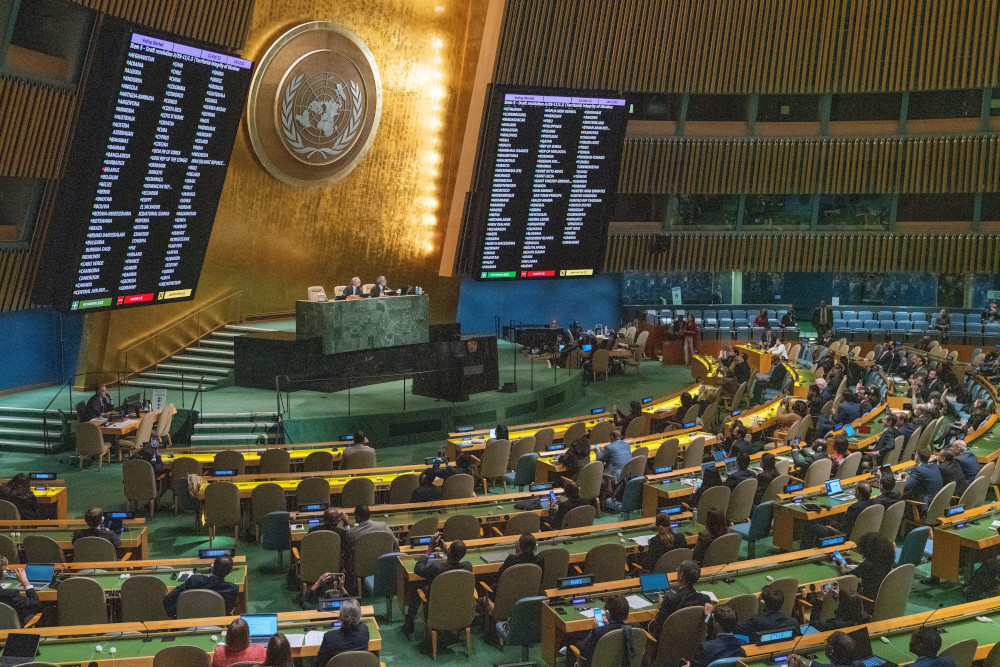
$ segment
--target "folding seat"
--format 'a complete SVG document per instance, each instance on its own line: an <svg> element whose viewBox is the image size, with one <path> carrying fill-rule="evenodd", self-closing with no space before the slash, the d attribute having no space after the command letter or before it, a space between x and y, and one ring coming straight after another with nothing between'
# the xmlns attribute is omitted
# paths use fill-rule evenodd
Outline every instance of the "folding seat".
<svg viewBox="0 0 1000 667"><path fill-rule="evenodd" d="M742 319L748 319L747 310L743 309L732 309L732 318L736 321Z"/></svg>
<svg viewBox="0 0 1000 667"><path fill-rule="evenodd" d="M702 330L704 339L710 341L715 341L719 340L719 333L718 320L714 318L706 318L703 320L704 324Z"/></svg>
<svg viewBox="0 0 1000 667"><path fill-rule="evenodd" d="M980 346L984 344L983 327L978 323L970 324L966 322L966 330L964 336L966 346L967 345L973 345Z"/></svg>
<svg viewBox="0 0 1000 667"><path fill-rule="evenodd" d="M948 339L948 344L959 344L963 345L968 343L966 341L965 324L962 322L956 322L953 320L949 330Z"/></svg>
<svg viewBox="0 0 1000 667"><path fill-rule="evenodd" d="M716 314L716 310L712 309L703 310L702 317L706 321L710 319L717 319L718 315Z"/></svg>
<svg viewBox="0 0 1000 667"><path fill-rule="evenodd" d="M788 313L787 309L780 309L782 310L778 310L776 316L778 321L780 322L780 320Z"/></svg>
<svg viewBox="0 0 1000 667"><path fill-rule="evenodd" d="M880 330L887 331L893 331L896 327L896 323L892 319L884 320L880 319L878 323Z"/></svg>
<svg viewBox="0 0 1000 667"><path fill-rule="evenodd" d="M982 317L980 313L970 313L965 315L965 321L968 328L968 324L975 324L980 325L982 322Z"/></svg>
<svg viewBox="0 0 1000 667"><path fill-rule="evenodd" d="M842 312L842 319L849 321L851 320L858 319L858 315L856 311L846 310Z"/></svg>
<svg viewBox="0 0 1000 667"><path fill-rule="evenodd" d="M746 319L734 319L736 340L741 341L749 341L751 334L749 323Z"/></svg>
<svg viewBox="0 0 1000 667"><path fill-rule="evenodd" d="M897 322L910 322L911 320L910 313L903 311L896 311L894 314L894 320Z"/></svg>
<svg viewBox="0 0 1000 667"><path fill-rule="evenodd" d="M727 318L731 320L733 316L731 310L727 309L719 309L717 312L717 317L720 321Z"/></svg>
<svg viewBox="0 0 1000 667"><path fill-rule="evenodd" d="M846 321L838 317L834 317L832 324L832 328L835 334L842 329L846 328Z"/></svg>
<svg viewBox="0 0 1000 667"><path fill-rule="evenodd" d="M1000 323L992 322L985 324L983 328L983 345L995 345L1000 343Z"/></svg>
<svg viewBox="0 0 1000 667"><path fill-rule="evenodd" d="M645 313L645 320L647 324L656 324L658 321L658 316L657 311L653 310L646 310Z"/></svg>
<svg viewBox="0 0 1000 667"><path fill-rule="evenodd" d="M721 318L721 316L718 321L718 327L721 332L727 332L731 333L733 329L733 320L728 317Z"/></svg>
<svg viewBox="0 0 1000 667"><path fill-rule="evenodd" d="M858 314L858 319L864 320L870 320L875 319L872 311L860 311Z"/></svg>
<svg viewBox="0 0 1000 667"><path fill-rule="evenodd" d="M965 323L966 317L964 313L951 313L951 320L952 324L959 323Z"/></svg>
<svg viewBox="0 0 1000 667"><path fill-rule="evenodd" d="M878 311L877 318L880 321L893 321L893 315L892 311L883 311Z"/></svg>
<svg viewBox="0 0 1000 667"><path fill-rule="evenodd" d="M777 313L776 310L769 310L771 309L767 310L767 311L769 322L773 323L777 321L778 319Z"/></svg>
<svg viewBox="0 0 1000 667"><path fill-rule="evenodd" d="M659 311L659 315L662 319L663 317L673 320L673 310L669 309L662 309Z"/></svg>
<svg viewBox="0 0 1000 667"><path fill-rule="evenodd" d="M701 310L690 310L685 313L685 317L689 314L693 314L696 319L696 321L701 319L702 318L702 314Z"/></svg>
<svg viewBox="0 0 1000 667"><path fill-rule="evenodd" d="M915 324L919 322L926 323L928 318L926 313L922 312L910 312L910 320L915 323Z"/></svg>
<svg viewBox="0 0 1000 667"><path fill-rule="evenodd" d="M751 336L750 340L756 341L760 341L763 337L764 331L763 327L751 326L750 336Z"/></svg>

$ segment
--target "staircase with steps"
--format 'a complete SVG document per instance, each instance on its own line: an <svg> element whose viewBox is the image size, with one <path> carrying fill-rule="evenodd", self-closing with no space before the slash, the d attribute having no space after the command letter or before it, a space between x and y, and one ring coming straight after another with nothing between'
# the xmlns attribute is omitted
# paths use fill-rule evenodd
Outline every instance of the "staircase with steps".
<svg viewBox="0 0 1000 667"><path fill-rule="evenodd" d="M275 443L277 432L277 416L273 413L202 413L199 423L195 424L190 445L256 444Z"/></svg>
<svg viewBox="0 0 1000 667"><path fill-rule="evenodd" d="M228 377L234 366L234 339L249 333L270 330L262 327L252 327L230 324L218 329L209 336L186 348L152 370L144 372L128 381L130 386L152 389L159 388L174 390L196 391L201 381L203 390L209 390Z"/></svg>
<svg viewBox="0 0 1000 667"><path fill-rule="evenodd" d="M45 448L45 437L47 431L52 448L58 448L60 444L61 422L57 409L50 409L46 412L41 408L11 407L0 407L0 449L10 451L43 452ZM75 420L75 414L71 417Z"/></svg>

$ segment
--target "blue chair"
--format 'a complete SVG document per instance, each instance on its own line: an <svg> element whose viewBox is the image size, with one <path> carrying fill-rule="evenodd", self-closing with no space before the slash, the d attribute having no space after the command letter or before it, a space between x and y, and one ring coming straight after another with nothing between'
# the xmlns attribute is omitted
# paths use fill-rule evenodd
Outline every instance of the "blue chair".
<svg viewBox="0 0 1000 667"><path fill-rule="evenodd" d="M510 619L506 621L498 622L496 628L502 650L505 643L522 646L522 661L528 661L529 651L529 646L538 643L541 638L541 616L542 606L547 600L547 596L533 596L519 599L513 606Z"/></svg>
<svg viewBox="0 0 1000 667"><path fill-rule="evenodd" d="M844 310L842 313L842 319L847 320L858 319L857 311L848 310Z"/></svg>
<svg viewBox="0 0 1000 667"><path fill-rule="evenodd" d="M930 526L919 526L910 531L907 535L902 546L895 549L897 558L896 567L909 563L917 566L921 564L922 559L925 554L925 548L928 544L928 538L930 534Z"/></svg>
<svg viewBox="0 0 1000 667"><path fill-rule="evenodd" d="M893 321L893 311L888 311L882 310L884 311L878 311L877 316L878 321Z"/></svg>
<svg viewBox="0 0 1000 667"><path fill-rule="evenodd" d="M721 320L725 318L732 319L733 315L731 310L727 309L719 309L717 312L717 318Z"/></svg>
<svg viewBox="0 0 1000 667"><path fill-rule="evenodd" d="M380 555L375 564L374 573L362 580L364 589L374 597L384 597L386 601L386 621L392 623L392 600L397 590L397 576L398 554L394 552Z"/></svg>
<svg viewBox="0 0 1000 667"><path fill-rule="evenodd" d="M264 550L279 551L279 567L283 567L283 551L291 549L291 536L290 513L286 511L275 511L265 515L261 523L261 545Z"/></svg>
<svg viewBox="0 0 1000 667"><path fill-rule="evenodd" d="M640 476L632 478L626 484L621 502L609 497L605 502L606 507L611 511L620 513L626 515L638 510L642 510L642 499L644 483L647 481L645 476Z"/></svg>
<svg viewBox="0 0 1000 667"><path fill-rule="evenodd" d="M518 459L514 471L505 473L504 477L508 484L518 486L520 491L526 486L532 484L535 478L535 462L539 457L538 453L533 452L524 454Z"/></svg>
<svg viewBox="0 0 1000 667"><path fill-rule="evenodd" d="M774 506L774 501L767 501L759 504L755 507L751 515L750 521L733 525L732 530L740 534L748 543L748 559L753 559L755 555L755 542L770 536L773 518Z"/></svg>
<svg viewBox="0 0 1000 667"><path fill-rule="evenodd" d="M896 322L911 322L910 312L896 311L894 314L894 318Z"/></svg>
<svg viewBox="0 0 1000 667"><path fill-rule="evenodd" d="M952 324L959 323L965 323L966 319L966 315L963 313L951 313L951 320Z"/></svg>

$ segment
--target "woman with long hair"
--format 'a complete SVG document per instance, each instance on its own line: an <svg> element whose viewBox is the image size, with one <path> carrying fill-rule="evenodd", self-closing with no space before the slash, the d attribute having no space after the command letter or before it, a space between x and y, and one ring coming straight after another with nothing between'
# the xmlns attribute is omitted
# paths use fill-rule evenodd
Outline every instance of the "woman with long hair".
<svg viewBox="0 0 1000 667"><path fill-rule="evenodd" d="M271 636L266 649L266 656L261 667L294 667L292 656L291 646L285 635L279 632Z"/></svg>
<svg viewBox="0 0 1000 667"><path fill-rule="evenodd" d="M31 487L30 481L25 473L18 473L5 484L0 487L0 499L8 501L15 505L22 520L33 520L38 519L38 504Z"/></svg>
<svg viewBox="0 0 1000 667"><path fill-rule="evenodd" d="M693 550L692 560L700 564L702 561L709 547L714 540L729 532L729 525L725 514L717 508L711 508L706 515L705 528L699 535L695 546Z"/></svg>
<svg viewBox="0 0 1000 667"><path fill-rule="evenodd" d="M241 618L236 618L227 628L224 645L215 647L212 662L212 667L225 667L242 662L262 661L265 657L265 649L263 645L255 645L251 644L248 624Z"/></svg>

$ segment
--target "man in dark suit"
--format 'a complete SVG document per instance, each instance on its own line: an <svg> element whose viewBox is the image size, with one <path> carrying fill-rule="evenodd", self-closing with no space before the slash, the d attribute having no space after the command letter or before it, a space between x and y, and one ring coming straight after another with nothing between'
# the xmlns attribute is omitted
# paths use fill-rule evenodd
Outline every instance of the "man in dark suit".
<svg viewBox="0 0 1000 667"><path fill-rule="evenodd" d="M17 588L0 589L0 602L14 609L23 625L32 615L38 612L41 606L37 593L27 578L23 567L12 571L24 592L23 596ZM8 563L7 557L0 557L0 580L4 580Z"/></svg>
<svg viewBox="0 0 1000 667"><path fill-rule="evenodd" d="M980 470L980 465L978 459L974 453L968 451L966 440L959 439L952 442L950 448L955 457L955 460L961 465L967 482L970 483L976 478Z"/></svg>
<svg viewBox="0 0 1000 667"><path fill-rule="evenodd" d="M746 357L741 354L737 354L732 369L738 384L741 384L749 381L752 372L750 367L746 360Z"/></svg>
<svg viewBox="0 0 1000 667"><path fill-rule="evenodd" d="M926 510L928 505L934 497L943 487L943 479L939 468L936 464L930 463L930 452L925 449L917 450L915 457L916 465L911 471L904 487L904 496L924 503L922 511Z"/></svg>
<svg viewBox="0 0 1000 667"><path fill-rule="evenodd" d="M79 529L75 530L72 538L73 542L84 537L99 537L108 541L117 548L120 547L120 536L104 527L104 514L102 509L97 507L91 507L85 514L85 521L88 527L83 529Z"/></svg>
<svg viewBox="0 0 1000 667"><path fill-rule="evenodd" d="M701 569L699 564L692 560L685 560L678 567L675 587L663 595L663 599L654 620L649 623L649 632L654 637L658 637L663 624L674 611L693 606L703 606L711 600L708 596L695 590L694 586L700 578Z"/></svg>
<svg viewBox="0 0 1000 667"><path fill-rule="evenodd" d="M822 340L827 332L832 327L832 309L827 305L825 300L821 300L819 306L815 308L812 315L811 322L817 332L819 340Z"/></svg>
<svg viewBox="0 0 1000 667"><path fill-rule="evenodd" d="M759 599L763 606L763 610L752 618L737 626L736 634L750 637L752 642L756 634L798 628L798 623L784 614L782 610L784 603L784 595L782 591L772 584L767 584L761 591Z"/></svg>
<svg viewBox="0 0 1000 667"><path fill-rule="evenodd" d="M231 614L236 604L239 589L237 584L225 581L226 576L231 573L233 566L232 558L228 556L219 556L214 561L210 575L192 575L163 598L164 609L170 618L176 618L178 599L185 590L211 590L221 595L225 602L226 614Z"/></svg>
<svg viewBox="0 0 1000 667"><path fill-rule="evenodd" d="M738 658L745 657L744 642L732 635L738 624L738 619L736 613L732 608L725 605L714 607L712 614L713 625L716 631L715 637L702 643L697 652L686 667L708 667L713 661L726 658Z"/></svg>
<svg viewBox="0 0 1000 667"><path fill-rule="evenodd" d="M452 570L461 569L472 572L472 564L463 560L466 554L466 546L462 540L455 540L447 547L447 557L431 559L436 549L445 547L440 531L429 544L426 553L418 557L413 572L425 580L420 585L429 597L431 584L438 575ZM407 611L402 628L403 635L409 636L413 632L415 618L421 603L417 587L413 587L409 597Z"/></svg>
<svg viewBox="0 0 1000 667"><path fill-rule="evenodd" d="M502 564L498 574L501 574L510 567L521 564L533 564L542 566L542 561L537 557L535 553L537 542L534 536L530 533L525 533L520 536L518 541L515 545L515 553L508 556Z"/></svg>
<svg viewBox="0 0 1000 667"><path fill-rule="evenodd" d="M607 618L604 625L598 626L591 630L581 643L576 645L579 651L581 659L585 660L587 664L591 664L597 645L601 638L612 631L621 629L625 632L631 632L631 627L625 623L629 613L629 604L622 595L614 594L606 598L604 608ZM567 651L567 667L572 667L577 664L576 656L573 651ZM624 664L630 664L635 654L635 646L630 642L626 642L625 647L632 646L632 655L624 656Z"/></svg>
<svg viewBox="0 0 1000 667"><path fill-rule="evenodd" d="M936 627L922 625L912 632L908 650L919 658L911 663L911 667L953 667L953 661L946 657L942 657L938 655L942 645L941 633Z"/></svg>
<svg viewBox="0 0 1000 667"><path fill-rule="evenodd" d="M896 493L895 488L896 481L894 475L881 475L879 481L880 494L875 500L876 503L884 506L887 511L895 503L902 500L901 494Z"/></svg>
<svg viewBox="0 0 1000 667"><path fill-rule="evenodd" d="M824 644L824 652L831 662L826 664L815 660L808 660L797 654L789 656L788 663L789 667L860 667L863 663L854 659L856 651L856 645L853 639L842 631L834 631L829 635ZM927 628L937 633L936 628Z"/></svg>
<svg viewBox="0 0 1000 667"><path fill-rule="evenodd" d="M757 475L753 471L749 469L750 465L750 457L745 451L741 451L736 457L737 470L727 476L726 485L733 489L741 482L748 479L756 479Z"/></svg>
<svg viewBox="0 0 1000 667"><path fill-rule="evenodd" d="M362 289L362 284L359 277L353 277L349 285L344 290L342 297L356 296L361 297L365 296Z"/></svg>
<svg viewBox="0 0 1000 667"><path fill-rule="evenodd" d="M371 290L368 296L373 297L380 297L392 292L386 286L387 282L385 276L379 276L375 284Z"/></svg>
<svg viewBox="0 0 1000 667"><path fill-rule="evenodd" d="M929 396L930 393L937 392L941 393L942 395L946 393L946 387L939 377L936 369L930 369L928 373L925 390L925 396Z"/></svg>
<svg viewBox="0 0 1000 667"><path fill-rule="evenodd" d="M107 386L101 385L87 403L87 411L88 419L93 419L103 416L113 410L113 403L107 392Z"/></svg>

